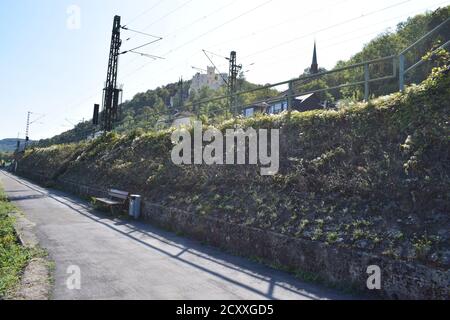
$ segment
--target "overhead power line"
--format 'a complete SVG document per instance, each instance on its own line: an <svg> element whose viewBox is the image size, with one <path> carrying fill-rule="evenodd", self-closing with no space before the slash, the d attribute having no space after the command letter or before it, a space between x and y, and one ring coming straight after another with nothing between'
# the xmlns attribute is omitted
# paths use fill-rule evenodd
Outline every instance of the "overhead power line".
<svg viewBox="0 0 450 320"><path fill-rule="evenodd" d="M343 24L349 23L350 21L345 21L335 25L322 29L312 32L315 33L322 32L326 30L337 26ZM393 7L412 1L410 0L409 1L405 1L379 10L377 10L377 12L386 10ZM376 14L373 12L354 18L350 20L353 21L366 17L372 14ZM72 106L77 106L82 104L85 101L92 98L93 97L98 95L94 94L78 103L77 103ZM129 76L142 69L150 63L146 63L146 64L129 74ZM136 54L143 56L148 56L148 54L144 54L137 52L130 52ZM193 22L190 24L194 24L197 22L196 21L200 21L204 18L200 18ZM136 33L141 33L148 36L152 36L152 35L142 32L138 32ZM125 26L127 30L133 32L137 30L132 30ZM217 27L207 32L206 34L214 31ZM176 68L177 67L173 67L167 70L172 70ZM444 2L440 4L444 4L447 2ZM143 13L140 15L142 16L145 14ZM160 4L163 1L159 1ZM220 9L216 11L220 12ZM292 41L294 41L299 38L297 38ZM246 57L250 57L252 55L250 55ZM305 36L301 36L303 37L307 36L306 34ZM130 24L131 22L127 23ZM174 49L172 52L175 51Z"/></svg>
<svg viewBox="0 0 450 320"><path fill-rule="evenodd" d="M180 33L185 32L191 27L199 22L204 20L210 18L216 14L222 12L225 8L229 7L239 0L234 0L229 3L214 10L204 15L190 23L185 25L184 26L174 30L165 35L166 39L171 37L175 34L179 34ZM136 59L132 59L134 60L131 60L129 64L130 64L135 61L136 61ZM155 49L159 48L160 45L156 45L158 46L155 46Z"/></svg>
<svg viewBox="0 0 450 320"><path fill-rule="evenodd" d="M129 52L132 52L138 49L140 49L144 47L149 46L149 45L157 42L162 40L164 38L160 38L152 41L139 46L122 52L119 54L125 54Z"/></svg>
<svg viewBox="0 0 450 320"><path fill-rule="evenodd" d="M293 21L298 21L299 19L298 16L295 17L291 19L286 19L279 23L254 31L253 32L243 36L239 36L239 37L217 43L209 47L214 48L220 46L224 44L230 43L241 40L253 37L254 36L265 31L277 28L281 26L289 23ZM302 14L304 16L308 16L316 12L323 12L323 10L328 10L333 7L344 3L349 1L351 0L340 0L340 1L333 3L334 4L324 6L320 8L311 10L306 12Z"/></svg>
<svg viewBox="0 0 450 320"><path fill-rule="evenodd" d="M120 27L124 30L136 33L147 36L155 38L159 38L163 39L161 37L150 34L140 31L132 29L131 29L125 26Z"/></svg>
<svg viewBox="0 0 450 320"><path fill-rule="evenodd" d="M184 47L213 32L232 22L233 22L244 16L249 14L257 10L273 1L274 0L268 0L261 4L248 10L237 16L209 30L190 40L179 46L174 49L168 51L165 55L172 53Z"/></svg>
<svg viewBox="0 0 450 320"><path fill-rule="evenodd" d="M388 10L412 1L413 0L407 0L379 9L375 10L365 14L337 23L308 33L301 36L296 37L286 41L284 41L268 48L258 51L244 57L242 58L244 59L255 56L260 54L280 47L296 41L309 36L343 25L369 16L383 11Z"/></svg>
<svg viewBox="0 0 450 320"><path fill-rule="evenodd" d="M201 21L205 20L218 13L223 12L224 9L231 6L232 5L239 0L234 0L229 3L216 9L213 11L203 15L197 19L190 23L179 28L174 30L168 34L167 33L166 37L170 36L174 34L178 34L178 32L185 32L187 29Z"/></svg>
<svg viewBox="0 0 450 320"><path fill-rule="evenodd" d="M223 58L227 60L229 60L229 57L224 56L213 52L207 50L203 50L204 52L218 57Z"/></svg>
<svg viewBox="0 0 450 320"><path fill-rule="evenodd" d="M29 123L30 125L35 123L41 120L47 116L45 114L41 114L33 112L30 112L30 114L38 115L38 118L35 119Z"/></svg>
<svg viewBox="0 0 450 320"><path fill-rule="evenodd" d="M152 23L151 25L147 25L144 29L145 30L149 28L152 25L159 21L160 21L165 18L172 14L181 9L188 4L194 0L191 0L184 3L167 14L157 19L157 21ZM150 36L154 36L143 32L130 29L126 26L124 26L124 29L127 30L135 32L141 34ZM152 7L144 11L140 16L141 16L145 14L155 7L156 7L156 5ZM130 62L133 62L137 59L134 59ZM157 4L158 5L163 1L161 1ZM187 26L181 29L184 30ZM158 47L159 46L155 47L158 48ZM129 24L132 22L128 23Z"/></svg>
<svg viewBox="0 0 450 320"><path fill-rule="evenodd" d="M82 105L82 104L98 95L97 93L93 93L93 94L85 98L80 101L73 104L66 108L66 110ZM122 78L127 78L132 75L141 70L150 64L152 62L148 62L134 70ZM173 66L169 68L164 72L166 72L170 71L181 65L181 64L182 63L178 64L174 67ZM95 92L101 89L100 85L99 87L98 87L94 90L93 88L92 92ZM438 6L442 5L447 3L448 2L443 2L438 4ZM225 7L222 7L215 11L219 12ZM315 31L310 34L321 32L320 31L320 29L319 31ZM191 58L197 54L198 53L194 53L190 58ZM430 8L428 7L427 7L420 11L422 11ZM206 52L208 52L215 55L220 56L209 51ZM197 19L197 21L201 21L203 19ZM279 57L275 60L279 61ZM233 1L233 2L228 5L230 5L236 1ZM127 27L128 31L132 31L128 28ZM213 13L211 13L207 15L209 16ZM195 21L192 23L191 24L195 24ZM187 27L188 25L184 27L183 28L183 29ZM148 34L144 33L146 34L144 35L150 35ZM127 23L130 24L131 22ZM160 3L162 2L161 0ZM265 30L267 29L266 27ZM227 42L222 42L225 43Z"/></svg>
<svg viewBox="0 0 450 320"><path fill-rule="evenodd" d="M169 51L162 55L165 56L179 50L189 44L209 34L230 23L235 21L240 18L251 13L268 4L274 0L268 0L254 7L223 23L211 29L191 40L181 45L176 48ZM127 75L126 77L128 77L137 72L141 70L151 63L152 62L149 62L142 65ZM173 69L174 68L170 68L168 71Z"/></svg>
<svg viewBox="0 0 450 320"><path fill-rule="evenodd" d="M183 8L193 1L195 0L187 0L179 6L174 9L166 14L157 19L150 24L143 28L143 30L147 30L148 28L152 26L169 16L181 9Z"/></svg>
<svg viewBox="0 0 450 320"><path fill-rule="evenodd" d="M369 16L398 6L413 1L411 0L406 0L368 13L341 22L312 32L281 43L271 47L243 57L242 59L246 59L262 53L276 48L317 33L325 31L341 25L343 25ZM239 15L205 32L181 45L165 53L164 56L179 50L184 47L211 33L224 26L264 6L273 1L274 0L269 0L251 9L246 11ZM137 72L146 67L150 63L146 63L138 68L128 75L131 75ZM173 68L168 69L172 70Z"/></svg>
<svg viewBox="0 0 450 320"><path fill-rule="evenodd" d="M145 53L137 51L138 50L155 43L160 41L164 38L157 36L140 31L132 29L130 29L126 27L121 27L122 29L140 34L156 39L149 42L139 46L124 51L119 54L123 55L128 53L132 53L138 55L142 57L146 57L152 59L152 60L165 59L165 58L155 55L147 53Z"/></svg>
<svg viewBox="0 0 450 320"><path fill-rule="evenodd" d="M379 22L362 27L357 29L359 31L364 30L384 23L409 17L409 16L418 14L430 9L430 7L428 6L421 9L412 11L408 13L402 15L387 19L383 20ZM294 49L297 55L292 55L288 57L284 57L280 58L279 56L263 61L264 64L277 65L275 64L285 63L286 61L299 60L299 52L308 52L310 49L302 47L298 51ZM379 34L387 29L385 28L381 29L378 29L369 33L359 34L357 36L350 38L345 38L344 40L336 41L321 47L322 49L326 49L332 47L354 40L360 39L367 36ZM345 33L339 34L338 38L334 37L328 39L330 40L336 40L341 38L347 35L355 35L355 31L351 31ZM436 5L439 6L447 3L447 1ZM327 43L327 41L322 41L323 43Z"/></svg>
<svg viewBox="0 0 450 320"><path fill-rule="evenodd" d="M145 53L143 53L135 51L130 50L129 53L133 53L138 55L147 57L152 59L155 60L159 59L163 60L166 58L158 56Z"/></svg>
<svg viewBox="0 0 450 320"><path fill-rule="evenodd" d="M210 62L214 67L215 69L219 74L224 82L228 85L228 82L220 71L214 63L211 58L210 58L205 50L202 50L205 55Z"/></svg>
<svg viewBox="0 0 450 320"><path fill-rule="evenodd" d="M133 18L129 21L128 22L125 26L131 24L136 21L140 18L145 15L149 12L151 11L165 1L163 0L158 0L154 5L147 9L142 12Z"/></svg>

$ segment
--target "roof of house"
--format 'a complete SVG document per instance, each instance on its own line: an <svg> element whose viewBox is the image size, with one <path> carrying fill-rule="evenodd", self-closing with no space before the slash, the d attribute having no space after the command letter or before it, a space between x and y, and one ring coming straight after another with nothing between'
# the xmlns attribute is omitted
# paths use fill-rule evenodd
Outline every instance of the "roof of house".
<svg viewBox="0 0 450 320"><path fill-rule="evenodd" d="M271 101L272 103L281 101L287 99L288 93L288 91L285 91L280 95L272 100ZM315 93L311 93L309 94L297 96L294 99L301 101L304 101L310 98L315 95Z"/></svg>
<svg viewBox="0 0 450 320"><path fill-rule="evenodd" d="M191 117L195 115L191 112L187 111L182 111L184 112L179 112L174 115L174 118L177 119Z"/></svg>
<svg viewBox="0 0 450 320"><path fill-rule="evenodd" d="M313 93L309 93L311 94L308 94L300 96L295 97L295 99L303 102L304 101L310 98L315 94Z"/></svg>
<svg viewBox="0 0 450 320"><path fill-rule="evenodd" d="M257 102L253 104L245 107L244 109L257 108L265 108L269 107L269 104L265 102Z"/></svg>
<svg viewBox="0 0 450 320"><path fill-rule="evenodd" d="M265 102L258 102L260 103L256 103L252 106L254 107L258 107L265 108L269 106L269 104Z"/></svg>

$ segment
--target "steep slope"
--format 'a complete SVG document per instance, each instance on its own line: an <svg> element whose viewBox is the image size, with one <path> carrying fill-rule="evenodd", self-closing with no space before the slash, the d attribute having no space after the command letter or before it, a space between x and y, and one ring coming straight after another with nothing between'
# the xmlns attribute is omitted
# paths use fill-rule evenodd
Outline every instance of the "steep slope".
<svg viewBox="0 0 450 320"><path fill-rule="evenodd" d="M26 176L40 175L47 179L62 179L100 188L116 187L141 194L151 202L194 212L200 215L218 217L226 221L347 248L354 248L403 260L418 260L433 266L446 268L450 266L450 198L449 123L450 79L448 68L433 73L423 84L411 87L404 93L395 94L367 103L354 104L340 111L318 111L303 113L293 113L290 119L287 114L237 120L237 126L244 128L281 128L280 173L272 177L261 176L259 168L254 166L178 166L173 164L170 157L172 147L170 131L150 132L136 132L125 135L111 134L91 142L30 150L20 162L20 173ZM232 121L222 124L221 131L236 124Z"/></svg>

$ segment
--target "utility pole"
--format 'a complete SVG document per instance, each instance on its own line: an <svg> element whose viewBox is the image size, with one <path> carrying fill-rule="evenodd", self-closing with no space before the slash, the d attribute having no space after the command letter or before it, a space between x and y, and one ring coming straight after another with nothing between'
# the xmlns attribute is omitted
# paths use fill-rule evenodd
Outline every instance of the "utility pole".
<svg viewBox="0 0 450 320"><path fill-rule="evenodd" d="M183 84L183 78L181 77L178 84L179 88L178 87L179 93L179 110L180 112L183 107L184 103Z"/></svg>
<svg viewBox="0 0 450 320"><path fill-rule="evenodd" d="M235 96L237 89L237 78L241 69L242 69L242 65L237 65L237 61L236 52L232 51L230 55L229 62L229 70L228 85L229 107L232 111L235 116L237 112L236 107L236 96Z"/></svg>
<svg viewBox="0 0 450 320"><path fill-rule="evenodd" d="M103 91L103 107L101 115L102 129L106 132L112 131L115 123L119 117L119 106L121 102L122 92L122 88L117 88L118 69L119 55L128 53L132 53L147 57L153 60L160 59L164 59L164 58L136 51L137 50L164 39L161 37L155 36L139 31L130 29L125 26L121 26L121 17L117 15L114 18L112 32L109 59L108 64L107 77L104 90ZM122 44L121 35L121 29L150 37L156 39L149 42L129 50L122 52L120 50Z"/></svg>
<svg viewBox="0 0 450 320"><path fill-rule="evenodd" d="M20 148L20 131L17 136L17 141L16 150L14 154L13 164L12 162L13 167L12 167L15 173L17 171L18 163Z"/></svg>
<svg viewBox="0 0 450 320"><path fill-rule="evenodd" d="M20 131L17 136L16 152L14 153L18 154L20 150Z"/></svg>
<svg viewBox="0 0 450 320"><path fill-rule="evenodd" d="M28 112L27 115L26 133L25 142L25 147L24 151L27 148L29 140L29 134L30 120L31 112Z"/></svg>
<svg viewBox="0 0 450 320"><path fill-rule="evenodd" d="M99 112L100 108L99 104L94 104L93 121L93 128L92 137L94 140L96 131L98 124L99 126Z"/></svg>
<svg viewBox="0 0 450 320"><path fill-rule="evenodd" d="M121 22L121 16L115 16L114 19L112 33L111 44L106 82L103 94L103 98L102 129L106 132L112 131L114 123L118 120L118 108L122 90L117 88L118 66L119 55L122 42L120 38Z"/></svg>

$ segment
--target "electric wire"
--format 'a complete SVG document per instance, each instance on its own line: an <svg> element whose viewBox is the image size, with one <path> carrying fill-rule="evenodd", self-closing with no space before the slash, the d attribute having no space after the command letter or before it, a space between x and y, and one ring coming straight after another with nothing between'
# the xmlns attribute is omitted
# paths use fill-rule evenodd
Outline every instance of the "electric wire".
<svg viewBox="0 0 450 320"><path fill-rule="evenodd" d="M343 25L360 19L365 18L374 14L382 12L407 3L411 2L413 0L408 0L399 2L380 9L375 10L365 14L345 20L335 24L308 33L277 44L268 48L261 50L257 51L253 53L243 57L242 59L244 59L258 55L266 52L280 47L312 35Z"/></svg>

